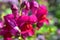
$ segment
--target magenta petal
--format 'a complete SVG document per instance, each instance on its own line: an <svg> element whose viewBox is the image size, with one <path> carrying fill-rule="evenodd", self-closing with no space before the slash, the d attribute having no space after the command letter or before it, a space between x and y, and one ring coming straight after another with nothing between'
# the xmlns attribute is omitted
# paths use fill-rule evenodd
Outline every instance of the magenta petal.
<svg viewBox="0 0 60 40"><path fill-rule="evenodd" d="M4 40L14 40L10 37L5 37Z"/></svg>
<svg viewBox="0 0 60 40"><path fill-rule="evenodd" d="M22 9L22 15L28 15L28 12L30 8L30 5L28 1L25 1L21 4L24 4L24 7L26 8Z"/></svg>
<svg viewBox="0 0 60 40"><path fill-rule="evenodd" d="M17 6L14 4L12 4L11 7L12 10L18 10Z"/></svg>
<svg viewBox="0 0 60 40"><path fill-rule="evenodd" d="M4 22L0 21L0 28L3 28L3 23Z"/></svg>
<svg viewBox="0 0 60 40"><path fill-rule="evenodd" d="M26 5L26 9L29 9L30 7L30 5L28 1L24 1L23 4Z"/></svg>
<svg viewBox="0 0 60 40"><path fill-rule="evenodd" d="M41 28L43 26L43 22L41 22L39 23L38 21L37 26L39 28Z"/></svg>
<svg viewBox="0 0 60 40"><path fill-rule="evenodd" d="M17 6L13 4L14 5L11 5L12 14L13 14L15 18L19 17L18 11L18 7Z"/></svg>
<svg viewBox="0 0 60 40"><path fill-rule="evenodd" d="M29 36L32 36L34 34L34 30L29 30L25 32L21 32L23 33L21 34L23 38L25 38Z"/></svg>
<svg viewBox="0 0 60 40"><path fill-rule="evenodd" d="M39 13L47 15L48 11L46 6L42 5L40 5L40 9L38 11Z"/></svg>
<svg viewBox="0 0 60 40"><path fill-rule="evenodd" d="M10 31L12 35L17 36L18 35L18 31L14 29L13 29Z"/></svg>
<svg viewBox="0 0 60 40"><path fill-rule="evenodd" d="M26 23L29 19L29 16L23 15L20 17L19 17L17 22L20 27Z"/></svg>
<svg viewBox="0 0 60 40"><path fill-rule="evenodd" d="M35 15L31 15L29 19L31 23L33 23L37 22L37 19Z"/></svg>
<svg viewBox="0 0 60 40"><path fill-rule="evenodd" d="M22 15L28 15L28 10L27 9L23 9L22 11Z"/></svg>
<svg viewBox="0 0 60 40"><path fill-rule="evenodd" d="M45 23L48 25L49 24L49 20L45 18L44 18L38 22Z"/></svg>
<svg viewBox="0 0 60 40"><path fill-rule="evenodd" d="M32 11L32 14L36 14L37 12L38 7L39 9L39 5L36 1L32 1L31 3L30 1L30 7Z"/></svg>
<svg viewBox="0 0 60 40"><path fill-rule="evenodd" d="M20 17L22 18L19 19L20 22L24 22L28 21L29 16L24 15Z"/></svg>
<svg viewBox="0 0 60 40"><path fill-rule="evenodd" d="M49 24L49 20L47 19L46 18L45 22L48 26Z"/></svg>
<svg viewBox="0 0 60 40"><path fill-rule="evenodd" d="M38 8L39 6L39 4L35 1L31 1L30 3L30 7L33 8L34 7Z"/></svg>
<svg viewBox="0 0 60 40"><path fill-rule="evenodd" d="M39 5L36 1L33 1L34 8L35 7L37 7L38 9Z"/></svg>
<svg viewBox="0 0 60 40"><path fill-rule="evenodd" d="M9 26L13 28L17 25L15 20L14 20L12 15L8 15L4 17L5 22L6 26ZM11 17L10 18L10 16L11 16Z"/></svg>
<svg viewBox="0 0 60 40"><path fill-rule="evenodd" d="M33 29L28 31L29 36L32 36L34 34L34 30Z"/></svg>
<svg viewBox="0 0 60 40"><path fill-rule="evenodd" d="M26 33L22 34L21 34L24 40L28 35L27 31Z"/></svg>
<svg viewBox="0 0 60 40"><path fill-rule="evenodd" d="M39 8L34 8L34 6L31 10L33 15L34 13L36 16L37 10Z"/></svg>
<svg viewBox="0 0 60 40"><path fill-rule="evenodd" d="M46 7L47 6L41 5L40 5L39 9L38 9L36 14L37 18L39 18L43 16L43 15L47 15L48 11Z"/></svg>

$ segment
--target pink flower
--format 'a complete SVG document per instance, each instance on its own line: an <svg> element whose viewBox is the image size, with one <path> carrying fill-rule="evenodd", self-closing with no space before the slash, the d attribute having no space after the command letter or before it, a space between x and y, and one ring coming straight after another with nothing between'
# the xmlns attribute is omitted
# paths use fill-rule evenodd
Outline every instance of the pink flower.
<svg viewBox="0 0 60 40"><path fill-rule="evenodd" d="M46 7L47 6L41 5L38 9L36 15L36 16L38 20L37 27L41 27L45 21L46 24L50 23L49 22L47 18L47 15L48 11Z"/></svg>
<svg viewBox="0 0 60 40"><path fill-rule="evenodd" d="M28 15L31 9L32 14L36 14L38 7L39 9L39 4L34 0L32 1L25 1L21 4L23 5L23 3L25 8L22 9L22 15Z"/></svg>
<svg viewBox="0 0 60 40"><path fill-rule="evenodd" d="M11 38L14 34L15 37L16 33L18 35L17 31L18 32L20 31L15 27L17 27L17 23L16 23L19 16L18 15L18 8L14 5L11 6L12 12L12 14L7 14L9 15L4 16L4 23L6 24L3 24L7 26L3 26L3 27L0 32L1 36L2 34L4 38L4 40L14 40Z"/></svg>
<svg viewBox="0 0 60 40"><path fill-rule="evenodd" d="M37 27L40 28L44 24L44 21L47 25L49 22L46 16L47 16L48 11L47 9L46 6L43 5L40 5L34 0L33 1L28 1L29 5L30 5L30 7L29 10L26 10L26 9L22 9L26 11L21 13L24 13L26 15L27 12L27 16L31 16L29 18L30 19L30 22L35 21L35 23L37 23ZM34 18L35 20L33 20ZM32 16L32 15L34 15ZM27 4L26 4L27 5ZM31 14L31 15L30 15Z"/></svg>
<svg viewBox="0 0 60 40"><path fill-rule="evenodd" d="M4 16L4 22L5 24L2 23L1 21L0 24L1 27L0 28L2 28L2 30L0 31L0 34L4 36L4 40L14 40L11 37L14 35L14 36L17 36L18 34L21 34L21 35L25 39L26 37L34 35L34 32L35 30L34 30L35 28L32 27L35 27L33 26L35 24L37 29L39 29L41 26L43 26L44 22L47 24L49 23L48 19L47 19L47 13L48 13L46 6L43 5L40 5L35 0L31 0L31 1L25 1L21 4L21 7L22 7L22 15L19 16L18 9L16 5L13 4L13 5L11 5L12 14L8 14L8 15ZM6 26L3 26L6 25ZM36 24L35 23L36 23Z"/></svg>
<svg viewBox="0 0 60 40"><path fill-rule="evenodd" d="M24 16L21 16L18 20L18 25L21 31L21 34L23 38L25 38L29 36L32 36L34 33L34 29L32 25L32 22L33 24L36 20L32 17L36 17L34 15L28 16L22 15ZM32 21L32 19L33 19L33 20Z"/></svg>

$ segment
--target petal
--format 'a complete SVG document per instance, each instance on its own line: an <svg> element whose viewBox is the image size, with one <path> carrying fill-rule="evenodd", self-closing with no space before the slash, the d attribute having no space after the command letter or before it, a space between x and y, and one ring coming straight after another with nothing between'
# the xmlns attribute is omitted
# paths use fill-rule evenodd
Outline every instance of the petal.
<svg viewBox="0 0 60 40"><path fill-rule="evenodd" d="M40 12L42 14L47 15L48 11L46 6L42 5L40 5L39 13Z"/></svg>
<svg viewBox="0 0 60 40"><path fill-rule="evenodd" d="M30 5L28 1L24 1L21 5L21 7L25 7L25 9L29 9L30 7Z"/></svg>
<svg viewBox="0 0 60 40"><path fill-rule="evenodd" d="M28 15L28 10L27 9L23 9L22 11L22 15Z"/></svg>
<svg viewBox="0 0 60 40"><path fill-rule="evenodd" d="M49 24L49 20L47 19L46 18L45 22L48 26Z"/></svg>
<svg viewBox="0 0 60 40"><path fill-rule="evenodd" d="M24 1L21 6L23 6L22 13L22 15L28 15L29 9L30 9L30 5L28 1Z"/></svg>
<svg viewBox="0 0 60 40"><path fill-rule="evenodd" d="M25 1L26 8L28 8L29 10L30 6L30 5L28 1Z"/></svg>
<svg viewBox="0 0 60 40"><path fill-rule="evenodd" d="M16 17L19 17L18 11L18 7L16 5L12 4L11 7L12 13L16 19Z"/></svg>
<svg viewBox="0 0 60 40"><path fill-rule="evenodd" d="M12 15L8 15L4 17L4 20L6 24L7 27L8 25L12 27L13 28L17 25L15 20L11 17L10 16Z"/></svg>
<svg viewBox="0 0 60 40"><path fill-rule="evenodd" d="M37 17L35 15L31 15L29 19L31 23L33 23L37 22Z"/></svg>
<svg viewBox="0 0 60 40"><path fill-rule="evenodd" d="M13 29L10 31L12 35L17 36L19 32L17 30Z"/></svg>
<svg viewBox="0 0 60 40"><path fill-rule="evenodd" d="M38 22L37 25L38 29L42 27L43 26L43 22Z"/></svg>
<svg viewBox="0 0 60 40"><path fill-rule="evenodd" d="M4 22L0 21L0 28L3 28L3 23Z"/></svg>
<svg viewBox="0 0 60 40"><path fill-rule="evenodd" d="M4 37L4 40L14 40L10 37Z"/></svg>
<svg viewBox="0 0 60 40"><path fill-rule="evenodd" d="M28 21L29 17L30 16L23 15L19 17L17 23L20 28L22 26Z"/></svg>
<svg viewBox="0 0 60 40"><path fill-rule="evenodd" d="M12 4L11 7L12 10L18 10L18 7L14 4Z"/></svg>
<svg viewBox="0 0 60 40"><path fill-rule="evenodd" d="M39 4L35 1L31 1L30 3L30 7L33 8L34 7L38 8L39 6Z"/></svg>
<svg viewBox="0 0 60 40"><path fill-rule="evenodd" d="M29 16L24 15L20 17L19 20L20 22L24 22L28 21Z"/></svg>
<svg viewBox="0 0 60 40"><path fill-rule="evenodd" d="M31 36L35 33L34 32L33 28L31 24L25 24L19 29L21 29L21 33L23 37L26 37Z"/></svg>

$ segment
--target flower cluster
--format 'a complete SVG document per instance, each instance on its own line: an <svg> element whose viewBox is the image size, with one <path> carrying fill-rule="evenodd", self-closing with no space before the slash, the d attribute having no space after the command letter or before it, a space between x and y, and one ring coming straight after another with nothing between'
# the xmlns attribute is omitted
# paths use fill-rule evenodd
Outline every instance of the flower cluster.
<svg viewBox="0 0 60 40"><path fill-rule="evenodd" d="M21 15L19 15L17 6L13 4L14 5L11 5L12 14L8 14L5 16L4 17L4 22L1 21L0 23L0 27L1 31L0 30L0 35L3 35L4 36L4 40L12 40L12 38L10 37L15 36L21 35L21 37L25 39L26 37L34 35L35 30L37 29L38 30L44 23L44 21L47 25L48 24L48 20L47 17L46 17L48 12L46 6L42 5L40 5L34 0L30 0L32 1L26 1L22 2L21 7L22 11L21 9ZM36 27L32 26L35 25L36 25Z"/></svg>

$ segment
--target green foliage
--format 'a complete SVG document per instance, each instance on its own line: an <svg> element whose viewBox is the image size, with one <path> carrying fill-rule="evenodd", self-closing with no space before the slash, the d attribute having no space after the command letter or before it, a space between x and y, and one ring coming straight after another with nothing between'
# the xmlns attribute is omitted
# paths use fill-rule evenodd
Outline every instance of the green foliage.
<svg viewBox="0 0 60 40"><path fill-rule="evenodd" d="M0 34L0 38L4 38L1 36Z"/></svg>
<svg viewBox="0 0 60 40"><path fill-rule="evenodd" d="M42 34L48 31L48 27L49 26L45 25L43 26L38 30L36 32L37 34L42 33Z"/></svg>
<svg viewBox="0 0 60 40"><path fill-rule="evenodd" d="M28 37L27 40L34 40L34 38L32 37Z"/></svg>
<svg viewBox="0 0 60 40"><path fill-rule="evenodd" d="M59 20L60 18L60 10L57 10L56 12L56 16Z"/></svg>
<svg viewBox="0 0 60 40"><path fill-rule="evenodd" d="M11 14L12 12L10 8L9 9L5 9L4 13L5 11L5 14Z"/></svg>

